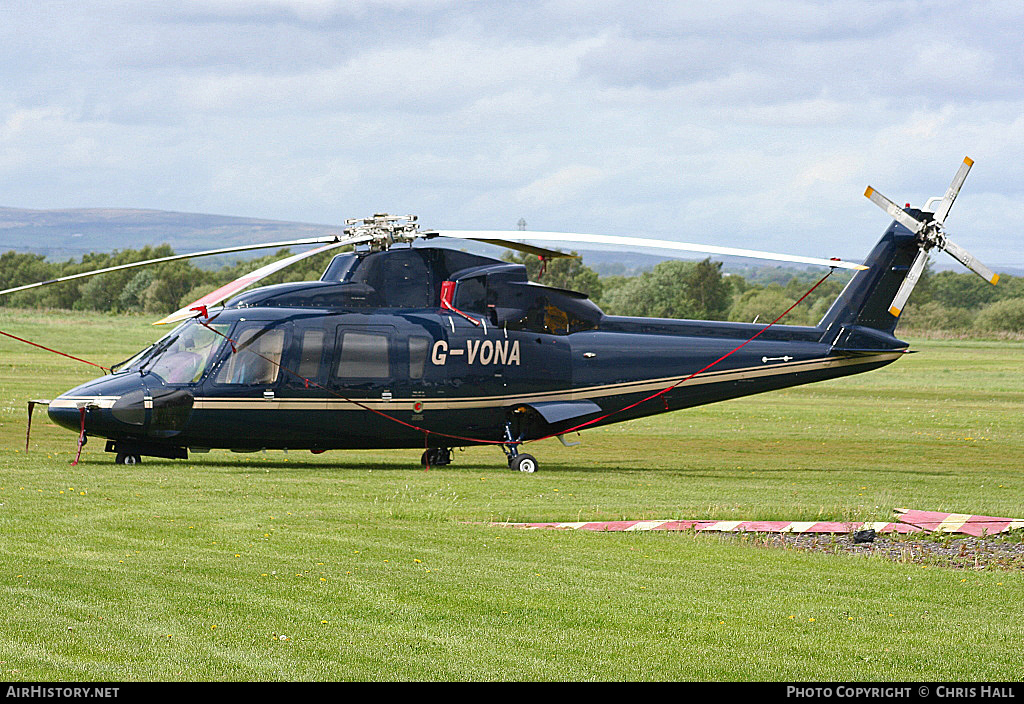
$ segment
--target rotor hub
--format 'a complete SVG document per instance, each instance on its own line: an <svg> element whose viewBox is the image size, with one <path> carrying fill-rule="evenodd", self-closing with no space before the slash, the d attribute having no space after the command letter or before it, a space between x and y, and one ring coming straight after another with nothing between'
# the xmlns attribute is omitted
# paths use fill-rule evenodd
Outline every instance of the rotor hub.
<svg viewBox="0 0 1024 704"><path fill-rule="evenodd" d="M387 251L394 243L411 243L418 235L418 216L412 215L397 216L384 213L377 213L369 218L346 219L344 234L350 237L371 237L369 244L372 251Z"/></svg>
<svg viewBox="0 0 1024 704"><path fill-rule="evenodd" d="M945 249L947 239L941 222L932 217L926 221L921 230L917 234L918 241L920 245L925 251L929 251L934 248ZM925 215L931 215L928 213L922 213Z"/></svg>

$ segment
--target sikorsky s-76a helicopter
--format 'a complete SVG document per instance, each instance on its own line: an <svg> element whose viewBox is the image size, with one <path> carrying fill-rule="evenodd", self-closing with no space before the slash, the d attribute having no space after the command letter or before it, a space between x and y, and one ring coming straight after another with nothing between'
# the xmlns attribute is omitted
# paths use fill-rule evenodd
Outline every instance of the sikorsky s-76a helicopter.
<svg viewBox="0 0 1024 704"><path fill-rule="evenodd" d="M248 452L268 449L423 448L424 465L447 465L455 447L490 443L505 451L510 469L533 473L537 459L521 451L522 443L581 429L876 369L900 358L909 347L892 334L931 249L940 248L994 284L998 277L946 237L943 223L973 162L966 158L944 196L929 200L923 209L901 208L869 187L865 194L895 219L862 264L628 237L513 231L420 231L416 217L383 215L348 221L344 236L216 250L125 265L133 266L244 249L316 243L321 246L258 269L160 321L181 325L104 376L76 387L48 403L50 418L79 434L79 448L87 436L103 437L118 463L135 464L144 456L180 458L216 447ZM583 294L528 282L524 266L430 244L441 237L485 241L548 258L568 255L537 243L577 243L765 258L857 270L852 279L816 327L609 316ZM254 282L304 257L346 245L356 249L335 256L319 281L273 285L239 293ZM4 293L102 272L91 272L0 292Z"/></svg>

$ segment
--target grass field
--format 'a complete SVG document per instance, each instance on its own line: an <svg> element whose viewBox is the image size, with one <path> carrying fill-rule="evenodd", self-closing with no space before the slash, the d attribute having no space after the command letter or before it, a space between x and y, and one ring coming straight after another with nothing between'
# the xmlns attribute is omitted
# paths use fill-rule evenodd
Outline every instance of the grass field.
<svg viewBox="0 0 1024 704"><path fill-rule="evenodd" d="M1014 342L918 341L917 353L877 372L585 432L580 447L566 449L553 439L529 446L542 468L536 475L513 474L493 447L457 452L454 465L423 471L417 451L237 454L219 451L175 462L147 458L137 467L114 466L98 440L87 445L81 465L71 467L76 439L37 411L30 454L24 452L26 400L50 397L96 375L93 368L0 337L0 679L9 680L1018 680L1024 668L1023 576L1019 570L959 570L873 558L762 548L734 535L525 531L484 525L490 521L657 519L670 518L888 520L895 506L1024 518L1024 343ZM0 310L0 329L106 365L125 358L158 336L146 319Z"/></svg>

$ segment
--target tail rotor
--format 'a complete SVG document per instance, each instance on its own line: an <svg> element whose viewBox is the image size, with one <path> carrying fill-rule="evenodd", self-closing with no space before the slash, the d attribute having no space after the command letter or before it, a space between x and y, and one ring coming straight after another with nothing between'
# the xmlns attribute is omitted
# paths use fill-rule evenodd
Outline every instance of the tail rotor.
<svg viewBox="0 0 1024 704"><path fill-rule="evenodd" d="M934 248L941 249L972 271L993 284L997 283L999 277L966 250L950 240L944 226L944 222L973 164L973 160L966 156L943 197L930 199L926 208L937 199L938 205L933 212L901 208L895 203L869 186L865 192L866 197L881 208L916 236L919 248L908 273L898 290L888 312L895 317L899 316L921 276L930 251Z"/></svg>

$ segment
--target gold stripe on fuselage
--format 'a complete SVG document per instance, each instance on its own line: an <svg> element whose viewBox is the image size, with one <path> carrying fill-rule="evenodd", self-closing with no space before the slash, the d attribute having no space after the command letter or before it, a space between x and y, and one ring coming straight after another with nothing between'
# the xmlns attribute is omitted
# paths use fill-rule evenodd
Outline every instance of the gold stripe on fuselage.
<svg viewBox="0 0 1024 704"><path fill-rule="evenodd" d="M122 398L119 396L62 396L50 401L49 408L75 408L90 406L105 409L111 408L118 399Z"/></svg>
<svg viewBox="0 0 1024 704"><path fill-rule="evenodd" d="M216 410L355 410L366 408L382 411L461 410L480 408L505 407L518 403L574 401L638 393L651 393L660 391L688 377L682 375L614 384L525 394L449 398L443 397L426 397L395 399L388 401L378 399L306 398L277 398L273 399L253 398L199 397L195 399L194 409ZM892 361L903 355L905 351L898 351L852 357L833 357L729 370L706 372L686 381L684 386L722 383L828 369L875 364L884 361Z"/></svg>

